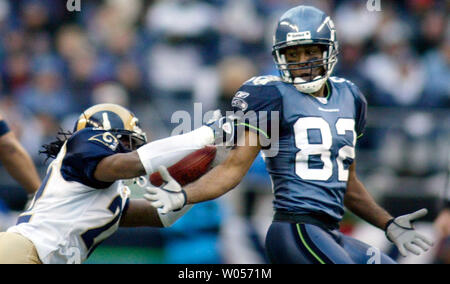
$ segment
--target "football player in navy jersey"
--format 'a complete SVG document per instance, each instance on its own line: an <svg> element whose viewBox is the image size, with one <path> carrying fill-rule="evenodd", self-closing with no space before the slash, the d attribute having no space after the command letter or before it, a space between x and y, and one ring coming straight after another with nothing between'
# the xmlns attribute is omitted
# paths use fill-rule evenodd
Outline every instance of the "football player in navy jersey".
<svg viewBox="0 0 450 284"><path fill-rule="evenodd" d="M170 196L186 197L189 204L217 198L235 187L241 181L261 149L265 155L265 160L273 185L275 215L266 237L266 248L269 259L274 263L395 263L392 259L375 248L339 232L339 224L344 214L344 206L363 219L386 232L386 236L397 246L401 254L405 256L410 252L418 255L428 250L432 242L414 230L411 222L427 214L426 209L394 218L376 203L356 175L355 149L357 138L363 134L366 119L367 103L364 97L354 84L344 79L330 76L337 62L338 46L335 27L329 16L314 7L300 6L288 10L280 19L274 37L273 56L281 76L264 76L253 78L243 84L232 101L233 110L242 115L240 125L246 129L225 161L198 180L184 188L184 194L171 192L182 188L163 170L168 186L148 188L146 198L156 206L168 211L181 208L172 202ZM277 150L275 156L268 153L262 142L276 132L279 137L272 144ZM247 122L245 115L251 113L256 114L256 118ZM278 114L275 118L271 115L257 115L264 112ZM272 127L263 132L261 123ZM259 141L256 146L249 141Z"/></svg>
<svg viewBox="0 0 450 284"><path fill-rule="evenodd" d="M180 211L161 214L144 199L129 199L130 189L127 185L133 179L150 174L161 165L169 166L188 154L207 145L220 141L223 137L222 127L228 123L220 118L189 133L171 137L146 144L147 140L145 133L140 129L138 119L128 110L116 104L98 104L84 111L77 120L73 134L67 133L65 139L58 138L58 140L45 146L45 153L54 160L48 167L47 174L28 209L19 216L17 224L0 235L0 263L82 263L101 242L115 232L119 226L147 226L164 227L169 226L188 210L189 206Z"/></svg>

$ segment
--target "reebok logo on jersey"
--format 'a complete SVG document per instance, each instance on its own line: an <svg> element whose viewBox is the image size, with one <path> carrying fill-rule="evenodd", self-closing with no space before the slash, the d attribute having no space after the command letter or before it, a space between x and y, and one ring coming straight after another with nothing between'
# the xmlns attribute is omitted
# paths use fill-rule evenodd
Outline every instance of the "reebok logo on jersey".
<svg viewBox="0 0 450 284"><path fill-rule="evenodd" d="M238 97L234 97L231 104L233 108L234 107L235 107L243 111L246 111L248 107L248 103L243 100L243 99Z"/></svg>
<svg viewBox="0 0 450 284"><path fill-rule="evenodd" d="M236 93L232 101L232 107L235 107L240 109L243 111L247 110L248 106L248 104L244 99L248 97L250 94L251 93L240 91Z"/></svg>

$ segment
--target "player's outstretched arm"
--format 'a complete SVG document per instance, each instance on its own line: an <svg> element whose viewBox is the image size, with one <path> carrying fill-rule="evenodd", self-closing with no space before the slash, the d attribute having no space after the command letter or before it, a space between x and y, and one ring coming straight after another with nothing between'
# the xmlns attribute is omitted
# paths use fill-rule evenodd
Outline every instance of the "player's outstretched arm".
<svg viewBox="0 0 450 284"><path fill-rule="evenodd" d="M159 227L164 227L160 219L156 209L152 206L150 204L147 200L141 199L130 199L128 208L122 216L120 223L120 227L138 227L142 226Z"/></svg>
<svg viewBox="0 0 450 284"><path fill-rule="evenodd" d="M34 193L39 188L41 181L34 164L31 158L12 132L8 132L0 137L0 160L10 175L29 193Z"/></svg>
<svg viewBox="0 0 450 284"><path fill-rule="evenodd" d="M146 174L148 175L158 170L159 166L168 166L181 156L184 156L207 145L226 143L234 136L234 120L218 116L207 124L186 134L173 136L149 143L130 153L118 154L110 156L105 158L98 164L94 175L97 180L105 182L113 182L120 179L128 179L138 177Z"/></svg>
<svg viewBox="0 0 450 284"><path fill-rule="evenodd" d="M344 199L344 203L347 208L358 216L375 226L385 231L387 238L395 244L403 256L407 256L409 252L419 256L423 251L427 251L433 244L432 241L417 232L412 225L413 221L427 215L427 209L422 209L413 213L404 215L394 218L387 212L377 204L356 176L355 161L349 169L349 178L347 186L347 191Z"/></svg>
<svg viewBox="0 0 450 284"><path fill-rule="evenodd" d="M344 206L355 214L371 224L383 230L384 230L386 225L388 221L392 219L391 215L376 203L376 202L359 179L358 178L356 172L356 161L349 167L349 176L347 186L347 190L344 199Z"/></svg>
<svg viewBox="0 0 450 284"><path fill-rule="evenodd" d="M223 195L238 185L246 174L256 158L262 146L250 146L248 141L258 141L257 136L254 132L246 131L245 134L245 143L237 143L242 146L238 146L231 150L225 161L215 167L209 172L194 183L188 185L184 188L187 196L187 204L192 204L214 199Z"/></svg>
<svg viewBox="0 0 450 284"><path fill-rule="evenodd" d="M221 163L195 182L188 185L183 189L169 174L167 171L160 171L165 183L163 186L159 187L150 186L147 190L147 194L143 196L151 202L153 206L159 208L165 213L182 208L186 204L192 204L214 199L224 194L235 187L243 178L257 156L261 148L260 146L249 146L248 141L257 141L255 132L246 131L244 137L245 141L241 141L237 144L242 146L238 146L231 150L224 162Z"/></svg>
<svg viewBox="0 0 450 284"><path fill-rule="evenodd" d="M121 153L112 155L105 158L101 160L97 166L95 171L94 176L98 181L107 182L113 182L117 180L124 179L129 179L145 175L146 173L144 166L142 164L136 151L129 153Z"/></svg>
<svg viewBox="0 0 450 284"><path fill-rule="evenodd" d="M98 164L94 175L97 180L105 182L113 182L122 179L129 179L150 174L157 170L159 166L163 165L168 166L173 161L174 157L178 157L186 155L195 150L202 148L207 145L214 143L216 137L213 130L207 126L203 126L191 132L181 135L173 136L155 141L147 144L141 147L136 151L128 153L122 153L109 156L105 158Z"/></svg>

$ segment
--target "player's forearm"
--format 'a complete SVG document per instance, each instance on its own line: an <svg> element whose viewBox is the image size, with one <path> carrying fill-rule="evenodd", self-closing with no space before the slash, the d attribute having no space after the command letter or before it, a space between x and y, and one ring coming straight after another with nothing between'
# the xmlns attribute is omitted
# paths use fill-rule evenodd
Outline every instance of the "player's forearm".
<svg viewBox="0 0 450 284"><path fill-rule="evenodd" d="M239 146L229 152L227 159L219 165L214 168L209 172L197 181L185 187L187 198L187 203L191 204L214 199L226 193L238 185L247 172L260 151L260 146ZM246 139L255 134L248 132L246 134Z"/></svg>
<svg viewBox="0 0 450 284"><path fill-rule="evenodd" d="M94 175L97 180L105 182L113 182L117 180L124 179L129 179L145 175L146 173L144 168L136 152L129 153L124 153L112 155L105 158L98 164Z"/></svg>
<svg viewBox="0 0 450 284"><path fill-rule="evenodd" d="M151 206L149 202L143 199L132 199L126 212L124 214L121 219L120 224L121 227L138 227L142 226L159 227L163 227L156 209Z"/></svg>
<svg viewBox="0 0 450 284"><path fill-rule="evenodd" d="M194 151L214 142L214 135L212 129L206 126L203 126L189 133L170 137L149 143L143 146L136 151L129 153L112 155L103 159L97 166L95 174L95 178L100 181L107 182L113 182L120 179L128 179L141 176L152 173L158 169L160 165L168 166L174 163L176 159L184 154L186 155Z"/></svg>
<svg viewBox="0 0 450 284"><path fill-rule="evenodd" d="M348 183L347 190L344 201L345 206L352 212L364 220L377 227L384 230L387 223L393 217L380 206L375 201L365 188L363 184L357 179L350 179Z"/></svg>
<svg viewBox="0 0 450 284"><path fill-rule="evenodd" d="M229 168L225 165L221 164L214 168L206 175L201 178L197 181L189 185L184 188L186 192L187 198L187 203L192 204L210 200L214 199L223 195L238 185L246 171L241 170L237 169Z"/></svg>
<svg viewBox="0 0 450 284"><path fill-rule="evenodd" d="M16 141L14 137L11 137L12 133L6 135L2 137L0 144L0 148L1 150L0 155L1 161L10 175L29 193L33 193L40 187L41 181L34 164L31 158L23 147Z"/></svg>
<svg viewBox="0 0 450 284"><path fill-rule="evenodd" d="M41 180L38 174L33 162L29 156L22 152L15 155L17 159L21 160L12 162L6 167L11 176L29 193L35 193L41 184Z"/></svg>

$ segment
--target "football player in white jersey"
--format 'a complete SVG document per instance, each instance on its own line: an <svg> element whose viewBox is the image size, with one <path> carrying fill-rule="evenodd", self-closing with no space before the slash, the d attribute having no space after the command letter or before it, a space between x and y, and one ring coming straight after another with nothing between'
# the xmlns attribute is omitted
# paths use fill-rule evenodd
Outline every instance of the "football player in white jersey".
<svg viewBox="0 0 450 284"><path fill-rule="evenodd" d="M125 181L152 173L161 165L170 165L182 157L209 144L213 144L226 136L224 120L220 119L186 134L171 137L146 144L146 136L139 126L138 119L128 110L115 104L100 104L92 107L83 112L77 122L73 134L45 146L44 153L55 159L48 167L47 174L28 209L20 215L16 225L10 228L4 233L0 233L0 263L81 263L88 258L98 244L116 231L119 226L129 227L143 226L168 227L188 210L183 210L161 214L144 199L129 200L130 191Z"/></svg>

